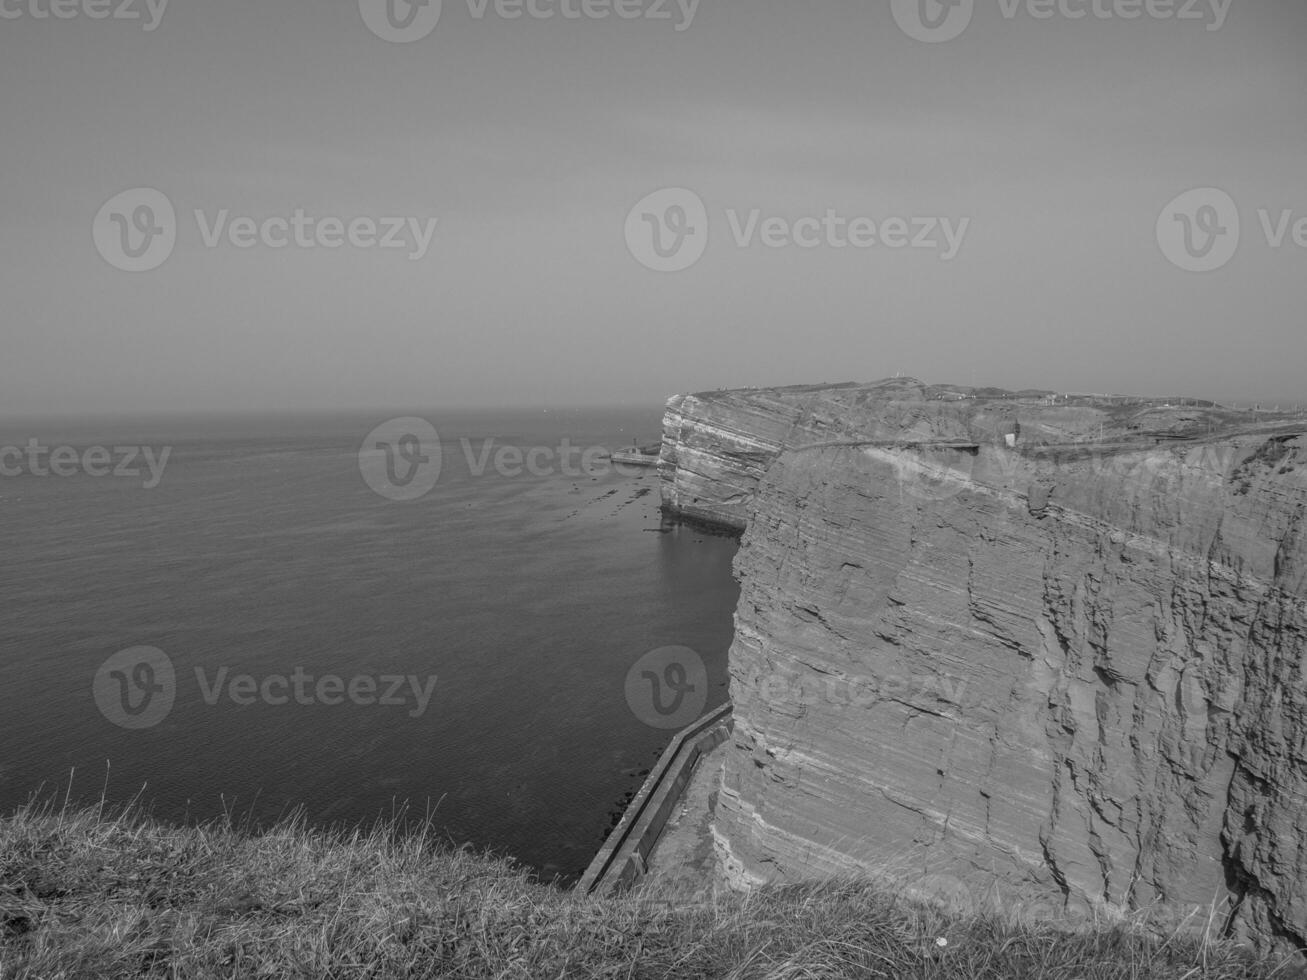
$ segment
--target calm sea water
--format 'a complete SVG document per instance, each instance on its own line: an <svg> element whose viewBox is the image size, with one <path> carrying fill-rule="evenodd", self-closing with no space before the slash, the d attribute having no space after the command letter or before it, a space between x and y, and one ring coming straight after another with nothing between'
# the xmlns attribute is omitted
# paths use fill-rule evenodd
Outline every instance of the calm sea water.
<svg viewBox="0 0 1307 980"><path fill-rule="evenodd" d="M658 438L660 409L424 415L440 429L444 462L437 485L420 500L395 503L367 488L356 453L381 416L26 424L0 426L0 446L135 446L172 447L160 484L146 489L148 477L0 475L0 602L0 733L0 813L40 790L119 802L137 796L164 820L204 820L227 811L262 823L299 806L316 826L367 824L406 804L454 842L510 854L547 877L579 874L670 735L637 718L623 693L628 670L651 648L681 644L700 652L708 668L709 707L726 700L725 662L737 589L730 575L734 541L660 525L656 474L623 475L601 464L593 475L568 475L557 462L516 475L468 466L486 447L619 446ZM406 686L406 705L236 702L224 695L211 705L195 668L209 684L233 676L308 675L437 677L424 712ZM129 731L106 718L94 698L95 673L112 654L136 646L157 647L176 667L176 700L154 727Z"/></svg>

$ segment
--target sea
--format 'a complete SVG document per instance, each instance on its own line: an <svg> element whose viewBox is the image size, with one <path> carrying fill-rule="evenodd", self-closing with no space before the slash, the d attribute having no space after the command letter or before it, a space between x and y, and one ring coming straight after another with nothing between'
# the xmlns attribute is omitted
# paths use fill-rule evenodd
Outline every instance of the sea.
<svg viewBox="0 0 1307 980"><path fill-rule="evenodd" d="M726 659L738 589L730 573L737 542L663 519L656 470L612 465L600 452L660 438L661 406L613 408L0 421L0 815L31 800L136 807L166 822L234 820L256 830L295 813L314 827L332 830L425 824L441 841L513 858L544 880L576 880L673 733L633 695L651 652L672 648L703 665L692 697L709 710L727 697ZM378 433L388 440L382 486L377 490ZM394 432L423 425L427 441L395 439Z"/></svg>

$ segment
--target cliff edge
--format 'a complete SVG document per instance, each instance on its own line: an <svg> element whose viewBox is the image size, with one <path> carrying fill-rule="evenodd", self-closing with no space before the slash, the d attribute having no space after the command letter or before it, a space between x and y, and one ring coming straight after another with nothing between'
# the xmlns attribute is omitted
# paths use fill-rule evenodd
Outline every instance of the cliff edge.
<svg viewBox="0 0 1307 980"><path fill-rule="evenodd" d="M735 568L742 587L730 660L735 730L727 751L712 831L723 873L736 885L885 868L960 882L969 895L1071 911L1144 909L1177 916L1215 907L1225 935L1280 945L1307 946L1307 537L1307 417L1234 411L1204 402L932 386L901 378L872 384L727 391L678 396L667 403L660 468L663 504L669 512L744 533Z"/></svg>

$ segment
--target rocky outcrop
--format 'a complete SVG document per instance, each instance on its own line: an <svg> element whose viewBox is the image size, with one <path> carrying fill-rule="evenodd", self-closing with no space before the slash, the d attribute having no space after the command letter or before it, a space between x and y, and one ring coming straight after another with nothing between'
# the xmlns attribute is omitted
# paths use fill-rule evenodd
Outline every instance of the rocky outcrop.
<svg viewBox="0 0 1307 980"><path fill-rule="evenodd" d="M742 587L730 660L735 723L712 827L722 864L736 885L860 869L950 876L976 897L1072 911L1106 907L1183 914L1212 907L1228 934L1303 946L1307 931L1307 447L1303 420L1227 412L1215 406L941 388L899 378L875 385L736 391L677 397L668 404L660 475L667 510L745 530L735 568Z"/></svg>
<svg viewBox="0 0 1307 980"><path fill-rule="evenodd" d="M812 428L820 424L814 419L805 417L800 400L787 396L790 390L753 389L700 395L680 395L670 399L665 410L659 467L664 508L681 516L738 532L745 530L747 513L762 475L803 419Z"/></svg>

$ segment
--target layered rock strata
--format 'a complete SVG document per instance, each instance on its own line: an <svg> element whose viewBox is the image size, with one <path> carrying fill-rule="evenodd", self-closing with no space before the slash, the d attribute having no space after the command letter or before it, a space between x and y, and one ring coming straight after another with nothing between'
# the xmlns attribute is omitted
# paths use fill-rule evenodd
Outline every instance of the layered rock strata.
<svg viewBox="0 0 1307 980"><path fill-rule="evenodd" d="M730 663L734 723L712 827L721 865L736 885L860 870L947 876L974 898L1072 910L1099 908L1184 913L1216 906L1219 926L1230 935L1305 945L1307 908L1307 418L1229 412L1216 406L936 387L898 378L873 385L736 391L677 397L668 404L661 469L664 506L675 513L745 531L735 569L742 586Z"/></svg>

